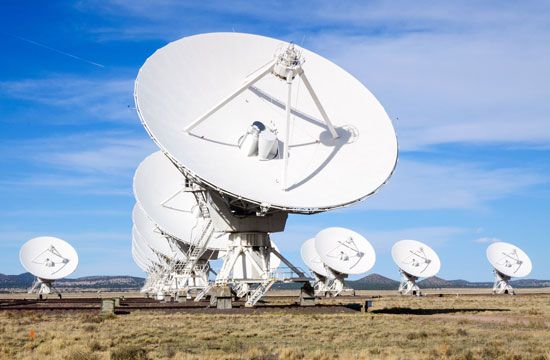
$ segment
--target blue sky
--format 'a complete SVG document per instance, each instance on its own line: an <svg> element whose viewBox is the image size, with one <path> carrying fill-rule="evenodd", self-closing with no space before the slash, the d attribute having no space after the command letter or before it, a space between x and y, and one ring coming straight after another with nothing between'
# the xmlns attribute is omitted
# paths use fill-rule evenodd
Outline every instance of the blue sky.
<svg viewBox="0 0 550 360"><path fill-rule="evenodd" d="M24 1L3 1L0 14L0 204L0 273L22 273L17 251L26 240L39 235L61 236L76 246L82 260L75 276L102 274L142 274L131 260L132 175L140 160L156 149L137 119L133 106L133 81L142 62L158 48L183 36L214 31L251 32L293 41L336 62L360 79L379 99L394 121L400 144L400 160L394 177L374 197L350 208L312 216L290 216L286 232L273 235L279 247L292 260L303 267L299 255L300 244L328 225L346 226L362 233L374 244L378 257L373 271L394 278L399 277L388 251L395 241L409 237L429 243L443 259L440 277L490 281L492 275L484 254L486 246L497 239L517 244L531 256L534 266L531 278L550 278L550 81L550 6L548 2L483 1L433 2L370 1L232 2L204 2L123 0L50 2Z"/></svg>

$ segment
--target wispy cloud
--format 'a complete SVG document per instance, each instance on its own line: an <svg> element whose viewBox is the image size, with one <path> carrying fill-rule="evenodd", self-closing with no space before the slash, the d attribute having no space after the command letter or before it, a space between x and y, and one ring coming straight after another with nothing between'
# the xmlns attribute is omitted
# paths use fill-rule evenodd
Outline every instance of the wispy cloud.
<svg viewBox="0 0 550 360"><path fill-rule="evenodd" d="M482 244L484 244L496 242L502 241L501 239L493 237L481 237L476 239L475 238L474 242Z"/></svg>
<svg viewBox="0 0 550 360"><path fill-rule="evenodd" d="M404 1L335 2L331 1L312 1L289 3L284 6L252 6L248 1L191 3L169 0L153 4L146 1L113 0L104 2L78 2L79 9L96 12L117 20L117 26L89 29L105 40L156 38L169 41L198 32L213 31L229 31L237 25L237 31L267 33L300 43L305 36L305 46L321 53L353 73L375 93L392 116L400 118L397 123L402 150L426 150L435 145L453 143L482 144L517 144L539 148L550 147L550 104L547 100L550 96L550 69L547 65L550 49L542 44L550 43L550 29L547 25L550 14L550 5L542 0L527 3L477 2L446 2L418 1L413 8Z"/></svg>
<svg viewBox="0 0 550 360"><path fill-rule="evenodd" d="M124 196L131 195L131 183L132 175L140 162L148 155L157 149L144 133L140 136L128 131L99 131L88 133L80 133L62 136L55 136L19 141L5 141L0 148L0 153L10 158L27 164L27 169L34 169L30 172L6 174L0 178L0 182L6 187L12 189L50 189L54 188L70 192L83 192L89 194Z"/></svg>
<svg viewBox="0 0 550 360"><path fill-rule="evenodd" d="M547 178L533 170L522 168L489 168L485 165L465 162L456 162L443 164L416 160L404 160L400 161L395 174L381 190L371 198L351 208L352 209L391 210L420 210L443 209L480 209L486 207L492 201L525 191L531 187L548 182Z"/></svg>
<svg viewBox="0 0 550 360"><path fill-rule="evenodd" d="M36 79L28 79L0 82L0 94L4 99L21 100L31 104L37 104L45 107L40 118L33 117L33 121L46 121L53 124L60 123L120 122L125 123L138 123L137 117L133 108L133 78L106 77L94 78L69 75L53 75L48 77Z"/></svg>
<svg viewBox="0 0 550 360"><path fill-rule="evenodd" d="M84 62L97 67L104 68L105 66L101 64L88 60L70 53L60 50L44 44L35 41L27 38L15 35L11 35L14 37L20 40L28 43L57 53L74 59L79 61Z"/></svg>

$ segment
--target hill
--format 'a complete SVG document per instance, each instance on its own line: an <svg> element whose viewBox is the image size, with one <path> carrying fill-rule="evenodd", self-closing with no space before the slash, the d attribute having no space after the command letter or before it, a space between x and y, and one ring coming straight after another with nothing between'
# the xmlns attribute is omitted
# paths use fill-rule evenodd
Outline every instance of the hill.
<svg viewBox="0 0 550 360"><path fill-rule="evenodd" d="M138 290L144 285L144 279L139 277L125 276L88 276L73 279L67 278L55 282L55 287L61 290L102 290L106 291L113 290ZM29 273L24 273L17 275L8 275L0 274L0 291L24 290L30 288L34 281L35 277Z"/></svg>
<svg viewBox="0 0 550 360"><path fill-rule="evenodd" d="M378 274L370 274L358 280L350 281L346 281L346 284L352 288L358 290L390 290L397 289L399 285L399 282L389 278L383 276Z"/></svg>
<svg viewBox="0 0 550 360"><path fill-rule="evenodd" d="M87 290L118 291L129 291L141 289L144 283L144 279L140 277L124 276L88 276L72 279L68 278L56 281L55 286L60 290L74 290L83 291ZM357 280L349 281L345 283L350 287L357 290L394 290L398 288L399 282L381 275L373 273ZM419 287L424 289L435 288L489 288L493 286L492 282L472 282L460 279L456 280L446 280L435 276L418 282ZM29 273L25 273L17 275L8 275L0 274L0 292L17 291L22 291L31 287L34 281L34 276ZM533 288L550 287L550 280L521 279L511 281L512 286L518 288ZM278 289L282 290L299 289L302 284L294 283L286 283L280 284L278 283L273 286L274 291Z"/></svg>

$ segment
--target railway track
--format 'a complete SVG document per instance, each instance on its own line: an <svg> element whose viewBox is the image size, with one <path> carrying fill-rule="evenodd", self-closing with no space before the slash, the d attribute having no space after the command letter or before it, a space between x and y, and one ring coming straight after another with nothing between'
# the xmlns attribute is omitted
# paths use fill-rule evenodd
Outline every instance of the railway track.
<svg viewBox="0 0 550 360"><path fill-rule="evenodd" d="M337 312L353 312L361 310L361 303L333 304L317 304L314 306L301 306L295 302L296 298L292 297L294 301L285 303L269 302L258 303L255 308L247 308L244 301L237 301L233 302L233 308L228 310L219 310L210 306L209 301L193 302L195 301L175 302L167 302L144 298L129 298L120 300L120 305L115 307L115 313L122 314L126 314L135 311L158 311L177 312L204 313L256 313L280 311L282 310L292 312L311 312L315 313L320 312L326 313ZM101 312L101 298L69 298L67 299L56 299L38 300L34 299L14 300L0 300L0 312L30 311L41 312L58 312L69 311L92 312Z"/></svg>

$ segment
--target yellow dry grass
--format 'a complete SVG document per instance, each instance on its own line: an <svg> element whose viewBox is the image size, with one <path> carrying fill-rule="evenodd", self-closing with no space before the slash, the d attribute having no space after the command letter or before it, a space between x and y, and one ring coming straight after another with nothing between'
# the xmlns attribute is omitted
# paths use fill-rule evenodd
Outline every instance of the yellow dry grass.
<svg viewBox="0 0 550 360"><path fill-rule="evenodd" d="M197 314L150 312L139 312L107 318L92 314L68 312L62 313L0 312L0 359L59 359L78 360L111 359L115 360L136 359L375 359L550 359L550 294L518 296L474 296L410 298L394 296L375 299L375 308L370 313L320 314L304 314L279 312L248 314Z"/></svg>

